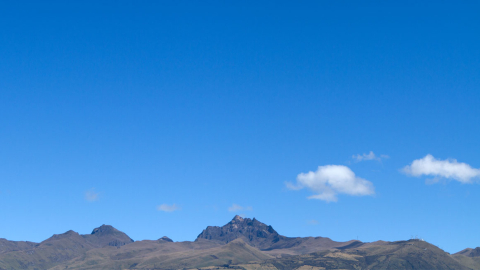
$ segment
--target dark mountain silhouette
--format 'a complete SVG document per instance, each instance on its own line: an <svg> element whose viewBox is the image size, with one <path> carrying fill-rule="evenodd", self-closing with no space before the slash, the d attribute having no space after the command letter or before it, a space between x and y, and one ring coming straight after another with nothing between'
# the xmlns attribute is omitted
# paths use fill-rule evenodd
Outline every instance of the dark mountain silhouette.
<svg viewBox="0 0 480 270"><path fill-rule="evenodd" d="M270 248L274 244L287 238L280 235L274 230L272 226L268 226L254 218L253 219L247 218L243 218L237 215L227 224L221 227L213 226L209 226L198 235L197 239L205 239L220 242L226 244L236 239L241 239L250 245L257 248L262 249Z"/></svg>
<svg viewBox="0 0 480 270"><path fill-rule="evenodd" d="M352 269L411 269L480 270L480 248L463 250L452 255L425 241L415 240L391 242L380 241L368 243L358 241L336 242L326 237L290 237L282 236L270 226L257 220L235 216L231 221L222 227L210 226L201 232L195 241L175 242L165 236L157 240L134 241L124 233L108 225L103 225L93 230L91 234L82 235L72 231L54 235L40 243L0 240L0 270L23 269L39 270L48 269L54 270L67 269L201 269L289 270Z"/></svg>

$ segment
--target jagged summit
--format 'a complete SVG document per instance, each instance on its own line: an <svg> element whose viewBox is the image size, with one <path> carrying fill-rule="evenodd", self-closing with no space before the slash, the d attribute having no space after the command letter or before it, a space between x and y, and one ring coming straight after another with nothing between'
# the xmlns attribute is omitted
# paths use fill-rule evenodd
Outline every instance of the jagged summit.
<svg viewBox="0 0 480 270"><path fill-rule="evenodd" d="M280 254L284 253L295 254L302 254L332 248L336 248L350 245L354 242L358 246L359 241L336 242L328 238L320 237L288 237L281 235L269 225L264 224L255 218L246 218L236 215L232 220L222 227L214 226L209 226L199 234L195 242L204 239L216 242L222 244L226 244L236 239L241 239L246 243L261 250Z"/></svg>
<svg viewBox="0 0 480 270"><path fill-rule="evenodd" d="M238 215L236 215L232 220L231 222L240 222L244 220L244 218Z"/></svg>
<svg viewBox="0 0 480 270"><path fill-rule="evenodd" d="M104 224L99 227L94 229L91 234L93 235L96 234L107 234L111 233L120 232L112 226L110 225L106 225Z"/></svg>
<svg viewBox="0 0 480 270"><path fill-rule="evenodd" d="M227 243L239 238L246 242L249 245L263 249L271 247L271 245L279 241L280 239L285 237L279 235L272 227L261 222L256 219L243 218L237 214L231 221L222 227L214 226L209 226L198 235L197 240L202 239L213 240L218 242Z"/></svg>

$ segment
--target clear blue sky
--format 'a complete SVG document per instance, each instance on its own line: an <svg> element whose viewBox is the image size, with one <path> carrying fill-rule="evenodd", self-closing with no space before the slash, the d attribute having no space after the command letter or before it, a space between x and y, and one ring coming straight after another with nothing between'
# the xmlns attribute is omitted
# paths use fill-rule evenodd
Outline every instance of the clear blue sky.
<svg viewBox="0 0 480 270"><path fill-rule="evenodd" d="M272 225L280 233L287 236L324 236L340 241L358 238L363 241L407 239L416 235L451 252L479 245L480 188L477 170L480 166L480 26L479 1L361 1L304 1L300 3L273 1L94 1L43 2L3 1L0 6L0 237L12 240L42 241L52 235L72 229L80 233L87 233L102 224L111 224L136 240L159 238L166 235L175 240L193 240L208 225L224 225L236 214L242 214ZM306 198L320 192L305 186L300 190L294 190L298 175L328 165L349 170L372 185L372 192L358 196L337 192L337 202ZM402 168L430 154L440 163L464 163L474 175L466 183L442 173L408 174ZM359 161L351 156L367 154L372 150L377 159Z"/></svg>

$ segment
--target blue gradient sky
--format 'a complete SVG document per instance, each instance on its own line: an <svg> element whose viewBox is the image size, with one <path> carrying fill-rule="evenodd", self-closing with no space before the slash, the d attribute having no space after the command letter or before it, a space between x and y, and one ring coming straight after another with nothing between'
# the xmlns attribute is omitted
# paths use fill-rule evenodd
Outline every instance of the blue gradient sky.
<svg viewBox="0 0 480 270"><path fill-rule="evenodd" d="M402 168L429 154L440 160L453 158L479 169L480 135L480 25L478 1L348 1L304 1L300 3L273 1L106 1L46 2L2 1L0 8L0 237L15 240L39 241L71 229L85 234L102 224L111 224L136 240L159 238L166 235L175 240L192 240L208 225L224 225L236 214L242 214L272 225L280 233L287 236L326 236L338 241L354 239L365 241L406 239L415 234L451 253L479 245L480 187L477 179L470 185L446 178L435 184L427 184L429 177L410 177L401 172ZM294 182L298 174L314 170L323 165L346 165L358 176L371 182L375 188L375 196L351 196L340 194L337 202L307 199L313 193L307 189L296 191L287 189L285 182ZM351 156L371 152L390 156L384 160L355 162ZM176 205L178 211L164 212L156 209L161 204ZM247 209L229 212L234 203Z"/></svg>

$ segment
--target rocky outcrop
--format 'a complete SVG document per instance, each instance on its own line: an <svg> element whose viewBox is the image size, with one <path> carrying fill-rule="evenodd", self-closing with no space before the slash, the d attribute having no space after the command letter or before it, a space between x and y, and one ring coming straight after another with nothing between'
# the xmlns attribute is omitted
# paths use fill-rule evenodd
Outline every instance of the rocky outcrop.
<svg viewBox="0 0 480 270"><path fill-rule="evenodd" d="M118 247L134 242L130 237L124 233L120 231L109 225L103 225L94 229L90 235L83 235L84 238L89 242L100 247L109 246L114 246Z"/></svg>
<svg viewBox="0 0 480 270"><path fill-rule="evenodd" d="M159 241L172 242L173 242L173 240L166 236L164 236L160 238Z"/></svg>

